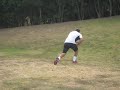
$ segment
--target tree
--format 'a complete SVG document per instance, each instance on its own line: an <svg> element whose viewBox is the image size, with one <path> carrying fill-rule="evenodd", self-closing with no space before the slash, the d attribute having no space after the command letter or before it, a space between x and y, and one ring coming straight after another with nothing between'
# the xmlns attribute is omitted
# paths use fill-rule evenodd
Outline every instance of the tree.
<svg viewBox="0 0 120 90"><path fill-rule="evenodd" d="M86 19L95 18L107 17L115 15L120 15L120 0L51 0L53 1L49 0L0 0L0 27L11 27L22 26L24 25L25 19L28 16L30 18L31 22L32 25L50 23L54 23L67 21L78 20L82 20Z"/></svg>

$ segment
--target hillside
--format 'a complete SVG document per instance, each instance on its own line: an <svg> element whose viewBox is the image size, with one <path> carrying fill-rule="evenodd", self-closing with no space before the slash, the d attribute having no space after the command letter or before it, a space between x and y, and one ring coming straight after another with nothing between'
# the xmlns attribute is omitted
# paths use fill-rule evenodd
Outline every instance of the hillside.
<svg viewBox="0 0 120 90"><path fill-rule="evenodd" d="M82 33L84 37L84 41L82 45L80 47L80 53L79 58L84 61L91 62L91 60L95 60L93 61L99 60L100 62L104 61L108 62L112 60L115 61L119 61L120 57L119 58L120 53L119 50L120 40L119 42L120 36L119 38L120 32L119 33L120 27L120 18L119 16L117 17L107 18L99 19L87 20L83 21L67 22L58 24L54 24L48 25L49 24L38 26L23 27L17 28L13 28L0 30L0 50L1 48L0 55L2 57L17 57L21 56L24 57L28 57L54 59L58 53L60 53L62 50L64 40L69 32L76 29L76 28L80 28ZM71 52L65 59L70 58L69 56L73 53Z"/></svg>
<svg viewBox="0 0 120 90"><path fill-rule="evenodd" d="M25 27L18 27L14 28L0 29L0 60L1 64L0 69L1 67L0 74L0 87L4 90L10 88L16 90L26 90L26 88L31 90L33 89L38 90L42 88L42 90L79 90L80 88L83 90L102 90L100 89L107 90L105 89L113 90L117 90L120 86L120 49L120 15L115 17L98 19L94 19L81 21L76 21L53 24L40 25ZM72 59L73 53L71 49L67 54L58 65L59 66L54 66L53 63L54 59L58 56L58 54L62 52L64 40L69 32L76 29L76 28L80 28L84 38L84 42L79 46L79 62L76 66L72 64ZM90 87L91 89L87 89Z"/></svg>

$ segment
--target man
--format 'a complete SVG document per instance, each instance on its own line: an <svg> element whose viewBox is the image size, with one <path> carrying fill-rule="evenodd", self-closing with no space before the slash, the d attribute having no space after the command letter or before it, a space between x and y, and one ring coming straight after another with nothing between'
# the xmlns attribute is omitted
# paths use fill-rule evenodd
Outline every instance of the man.
<svg viewBox="0 0 120 90"><path fill-rule="evenodd" d="M54 65L56 65L61 59L62 58L64 57L69 49L70 48L74 51L73 62L73 63L77 63L78 47L79 44L80 46L80 44L83 40L82 34L81 34L79 29L75 29L77 30L70 32L64 43L64 48L62 53L58 56L54 62Z"/></svg>

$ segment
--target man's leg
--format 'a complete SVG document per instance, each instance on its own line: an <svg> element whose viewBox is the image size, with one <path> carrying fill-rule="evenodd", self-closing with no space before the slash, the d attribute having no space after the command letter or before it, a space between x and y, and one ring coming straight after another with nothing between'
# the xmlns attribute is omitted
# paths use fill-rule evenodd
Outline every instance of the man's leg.
<svg viewBox="0 0 120 90"><path fill-rule="evenodd" d="M71 48L74 50L73 63L77 63L78 50L78 49L77 45L73 44Z"/></svg>
<svg viewBox="0 0 120 90"><path fill-rule="evenodd" d="M69 44L64 44L64 48L62 53L58 56L54 62L54 65L56 65L61 59L62 58L64 57L69 49Z"/></svg>
<svg viewBox="0 0 120 90"><path fill-rule="evenodd" d="M78 50L74 52L74 56L78 56Z"/></svg>
<svg viewBox="0 0 120 90"><path fill-rule="evenodd" d="M73 63L77 63L77 60L78 50L74 52L73 61Z"/></svg>
<svg viewBox="0 0 120 90"><path fill-rule="evenodd" d="M56 59L54 62L54 65L56 65L61 59L62 58L67 54L65 53L61 53Z"/></svg>
<svg viewBox="0 0 120 90"><path fill-rule="evenodd" d="M58 58L59 58L59 60L65 56L67 54L65 53L61 53Z"/></svg>

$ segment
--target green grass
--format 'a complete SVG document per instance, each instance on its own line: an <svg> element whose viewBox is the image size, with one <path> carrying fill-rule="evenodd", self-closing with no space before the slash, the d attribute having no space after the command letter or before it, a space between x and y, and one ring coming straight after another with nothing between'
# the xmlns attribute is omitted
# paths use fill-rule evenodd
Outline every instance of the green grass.
<svg viewBox="0 0 120 90"><path fill-rule="evenodd" d="M80 28L84 38L84 41L82 45L80 46L79 55L80 62L83 64L91 65L102 65L107 64L111 66L111 65L117 67L115 66L120 66L118 62L120 62L120 35L119 37L120 33L119 31L120 29L119 23L120 25L120 18L119 16L117 17L105 18L101 19L97 19L80 21L71 22L59 24L46 25L40 26L18 28L1 31L0 32L2 36L0 36L0 57L11 57L9 58L16 57L23 57L44 58L53 60L61 51L62 51L64 39L66 38L68 33L76 28ZM72 57L73 52L72 51L64 58L66 59Z"/></svg>

